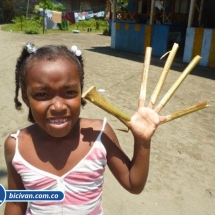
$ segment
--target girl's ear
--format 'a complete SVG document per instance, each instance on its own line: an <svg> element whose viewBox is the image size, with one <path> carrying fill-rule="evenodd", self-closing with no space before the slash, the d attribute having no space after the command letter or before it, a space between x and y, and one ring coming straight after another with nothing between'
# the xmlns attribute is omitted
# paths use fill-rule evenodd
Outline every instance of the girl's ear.
<svg viewBox="0 0 215 215"><path fill-rule="evenodd" d="M30 107L29 101L27 96L27 92L24 90L22 90L22 98L24 102L27 106L28 107Z"/></svg>

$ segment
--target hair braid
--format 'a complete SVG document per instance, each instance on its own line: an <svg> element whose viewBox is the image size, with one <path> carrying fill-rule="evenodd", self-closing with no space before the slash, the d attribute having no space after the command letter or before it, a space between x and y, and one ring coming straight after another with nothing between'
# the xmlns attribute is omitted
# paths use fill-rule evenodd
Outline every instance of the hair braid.
<svg viewBox="0 0 215 215"><path fill-rule="evenodd" d="M29 54L26 49L26 47L24 47L19 58L17 60L15 72L15 95L14 100L16 109L19 110L21 109L22 103L20 102L18 98L19 94L19 91L20 87L22 87L24 86L22 86L24 82L23 83L22 78L26 75L22 74L25 72L22 69L23 64L25 60L29 55ZM22 85L20 86L20 83Z"/></svg>
<svg viewBox="0 0 215 215"><path fill-rule="evenodd" d="M84 68L82 55L78 56L76 56L81 66L82 70L81 69L80 74L81 88L81 92L83 92L84 78L84 71L83 66ZM82 106L86 105L86 100L83 98L81 98L81 104Z"/></svg>
<svg viewBox="0 0 215 215"><path fill-rule="evenodd" d="M15 73L15 86L16 84L15 89L15 97L14 98L15 106L17 110L21 109L22 104L18 99L20 85L19 82L19 73L17 70Z"/></svg>

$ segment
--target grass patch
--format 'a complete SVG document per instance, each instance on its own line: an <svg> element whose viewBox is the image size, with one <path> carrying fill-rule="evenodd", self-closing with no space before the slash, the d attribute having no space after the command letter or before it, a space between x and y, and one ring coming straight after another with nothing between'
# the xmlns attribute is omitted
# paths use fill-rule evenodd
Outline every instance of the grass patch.
<svg viewBox="0 0 215 215"><path fill-rule="evenodd" d="M102 33L105 35L110 35L109 28L109 24L107 20L105 19L95 19L91 18L93 19L80 21L79 22L72 24L70 24L67 20L67 24L65 26L65 22L60 24L58 24L57 29L50 29L44 30L44 33L54 33L71 32L74 30L79 30L80 32L97 33ZM1 26L1 30L11 32L23 33L28 34L43 34L43 27L42 22L43 22L41 17L36 17L31 19L25 20L27 19L20 19L20 17L16 17L13 21L13 23L11 24L5 24Z"/></svg>

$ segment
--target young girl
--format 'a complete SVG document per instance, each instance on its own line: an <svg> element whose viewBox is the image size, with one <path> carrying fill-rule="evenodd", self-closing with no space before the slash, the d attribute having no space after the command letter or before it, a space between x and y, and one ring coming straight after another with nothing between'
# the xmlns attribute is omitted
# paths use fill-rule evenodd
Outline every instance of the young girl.
<svg viewBox="0 0 215 215"><path fill-rule="evenodd" d="M104 169L107 164L114 176L125 189L132 193L137 194L141 193L146 182L149 168L150 140L161 120L157 113L151 109L143 107L141 101L136 113L131 117L130 128L134 138L134 153L131 161L122 150L113 129L106 123L106 119L102 120L79 118L81 106L86 102L81 98L83 87L84 73L81 52L74 45L71 52L64 46L45 46L38 49L28 42L17 61L16 70L16 93L14 101L18 110L22 104L18 101L19 88L21 91L22 99L29 109L28 119L33 124L12 134L5 140L5 155L8 171L8 190L59 190L65 193L64 201L57 202L30 202L28 206L26 202L6 202L5 215L37 214L64 215L78 214L83 215L94 215L103 214L102 203L102 189Z"/></svg>

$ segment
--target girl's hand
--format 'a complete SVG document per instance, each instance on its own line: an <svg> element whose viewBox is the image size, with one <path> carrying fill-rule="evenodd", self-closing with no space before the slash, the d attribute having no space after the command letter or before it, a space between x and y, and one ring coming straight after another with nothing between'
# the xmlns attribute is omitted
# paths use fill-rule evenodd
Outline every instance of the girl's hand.
<svg viewBox="0 0 215 215"><path fill-rule="evenodd" d="M152 108L144 107L140 101L139 106L137 112L131 117L130 126L131 132L133 133L135 140L144 141L150 141L151 138L156 130L158 126L161 122L165 121L166 117L162 116L159 116L158 113L159 111L155 109L156 110L150 109Z"/></svg>
<svg viewBox="0 0 215 215"><path fill-rule="evenodd" d="M149 108L144 107L140 107L137 111L131 118L130 124L130 128L135 138L136 139L145 140L150 140L156 129L160 123L159 115L153 110Z"/></svg>

